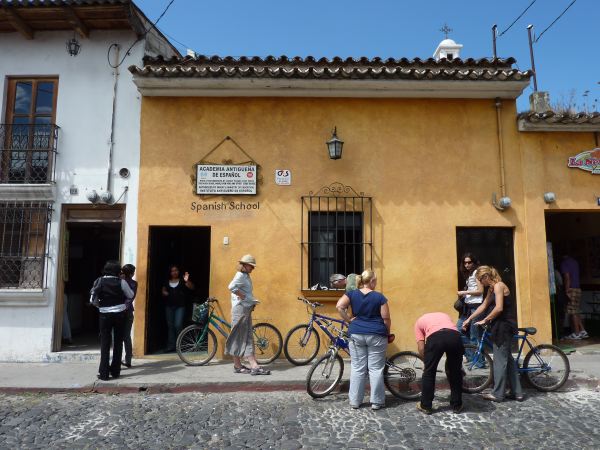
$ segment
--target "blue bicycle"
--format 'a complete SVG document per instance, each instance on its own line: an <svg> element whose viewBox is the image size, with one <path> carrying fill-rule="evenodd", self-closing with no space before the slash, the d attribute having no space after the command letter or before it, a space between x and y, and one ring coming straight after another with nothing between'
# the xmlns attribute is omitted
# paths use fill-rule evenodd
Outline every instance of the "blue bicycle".
<svg viewBox="0 0 600 450"><path fill-rule="evenodd" d="M319 314L315 311L323 304L316 302L311 302L307 299L303 297L298 297L298 300L306 304L307 310L310 315L310 319L308 324L301 324L294 327L288 332L284 340L283 349L285 355L289 362L295 365L307 365L317 356L320 346L320 336L314 324L318 325L325 334L333 341L336 337L327 330L336 323L343 330L347 330L347 327L343 320ZM313 312L308 311L309 307Z"/></svg>
<svg viewBox="0 0 600 450"><path fill-rule="evenodd" d="M559 348L551 344L532 345L528 337L536 334L537 329L532 327L518 328L518 333L514 336L518 343L518 352L515 360L519 373L524 375L530 384L538 390L547 392L556 390L563 386L568 378L570 371L570 365L566 354ZM463 358L463 391L471 393L481 392L493 382L493 361L487 350L493 348L489 338L491 333L488 326L484 326L482 336L477 345L471 344L465 345L465 354ZM529 347L521 365L521 358L526 342Z"/></svg>
<svg viewBox="0 0 600 450"><path fill-rule="evenodd" d="M286 357L290 358L290 350L295 350L295 364L305 364L316 357L318 352L320 339L314 326L315 322L330 340L329 350L315 361L307 374L306 381L307 392L314 398L321 398L330 394L341 381L344 370L344 361L341 355L340 350L349 356L349 338L346 323L342 320L318 314L314 311L322 304L313 303L302 297L298 299L312 308L311 319L309 323L296 326L288 333L284 346ZM409 351L401 351L387 358L384 369L384 382L387 388L394 396L404 399L415 399L419 397L421 392L421 381L424 368L424 362L417 353ZM306 354L301 352L310 349ZM305 357L298 358L298 354ZM303 361L310 358L307 362Z"/></svg>

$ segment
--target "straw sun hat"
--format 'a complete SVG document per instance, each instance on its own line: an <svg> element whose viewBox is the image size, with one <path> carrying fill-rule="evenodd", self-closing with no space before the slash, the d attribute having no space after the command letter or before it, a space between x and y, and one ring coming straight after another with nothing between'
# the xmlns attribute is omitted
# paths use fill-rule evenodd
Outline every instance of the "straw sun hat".
<svg viewBox="0 0 600 450"><path fill-rule="evenodd" d="M252 255L248 254L243 256L242 256L239 261L239 263L249 265L253 267L256 267L256 261L254 257Z"/></svg>

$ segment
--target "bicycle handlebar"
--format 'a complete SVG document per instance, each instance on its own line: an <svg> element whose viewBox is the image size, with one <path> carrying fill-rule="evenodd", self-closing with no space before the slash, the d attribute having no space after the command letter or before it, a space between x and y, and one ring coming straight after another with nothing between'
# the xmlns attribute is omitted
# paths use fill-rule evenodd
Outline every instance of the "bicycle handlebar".
<svg viewBox="0 0 600 450"><path fill-rule="evenodd" d="M307 299L304 297L298 297L298 301L299 300L305 303L315 309L318 307L324 306L321 303L317 302L311 302Z"/></svg>

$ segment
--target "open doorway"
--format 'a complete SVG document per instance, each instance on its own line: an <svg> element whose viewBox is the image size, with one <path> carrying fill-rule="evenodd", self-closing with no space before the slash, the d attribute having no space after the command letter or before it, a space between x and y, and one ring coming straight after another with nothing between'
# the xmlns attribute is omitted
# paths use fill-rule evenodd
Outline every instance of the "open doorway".
<svg viewBox="0 0 600 450"><path fill-rule="evenodd" d="M149 233L148 278L146 331L146 354L164 353L167 342L167 330L164 301L161 292L162 286L167 284L169 265L178 265L182 275L188 271L195 288L187 301L184 323L184 327L190 322L192 303L196 301L203 301L209 296L210 268L210 247L211 231L210 227L176 227L152 226Z"/></svg>
<svg viewBox="0 0 600 450"><path fill-rule="evenodd" d="M475 255L479 260L480 264L495 267L501 275L502 279L507 285L516 301L514 258L513 228L503 227L457 227L457 268L461 257L464 253L469 252ZM458 289L462 290L465 286L461 286L461 280L459 280Z"/></svg>
<svg viewBox="0 0 600 450"><path fill-rule="evenodd" d="M112 259L119 260L121 233L121 223L112 223L93 222L89 223L66 223L65 233L64 284L64 304L62 330L62 351L86 351L99 349L98 309L89 304L89 292L94 280L99 276L106 261Z"/></svg>
<svg viewBox="0 0 600 450"><path fill-rule="evenodd" d="M579 286L581 290L580 310L585 330L593 337L592 341L600 343L600 212L563 212L547 211L545 216L547 241L552 249L552 261L554 268L561 272L561 264L565 255L574 259L579 267ZM568 300L559 279L556 288L553 333L561 337L566 336L571 333L571 324L565 310ZM591 341L586 340L586 344Z"/></svg>

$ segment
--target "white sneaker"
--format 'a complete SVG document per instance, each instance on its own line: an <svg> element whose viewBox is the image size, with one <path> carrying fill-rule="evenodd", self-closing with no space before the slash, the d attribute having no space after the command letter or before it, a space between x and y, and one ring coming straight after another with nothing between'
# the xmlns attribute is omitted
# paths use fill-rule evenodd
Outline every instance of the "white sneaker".
<svg viewBox="0 0 600 450"><path fill-rule="evenodd" d="M588 332L584 330L578 334L579 338L582 339L586 339L590 337L588 333L586 333Z"/></svg>
<svg viewBox="0 0 600 450"><path fill-rule="evenodd" d="M565 339L572 340L580 340L583 338L578 334L572 333L569 335L565 336Z"/></svg>

